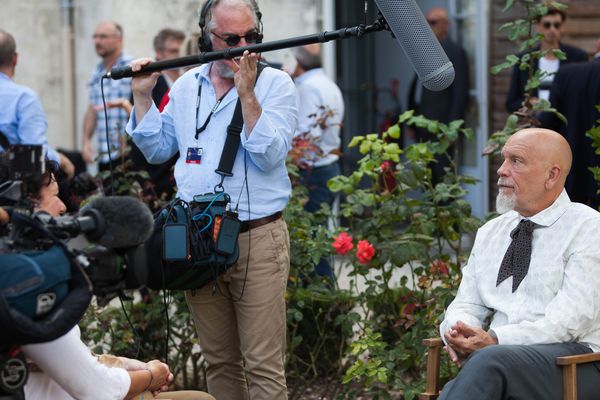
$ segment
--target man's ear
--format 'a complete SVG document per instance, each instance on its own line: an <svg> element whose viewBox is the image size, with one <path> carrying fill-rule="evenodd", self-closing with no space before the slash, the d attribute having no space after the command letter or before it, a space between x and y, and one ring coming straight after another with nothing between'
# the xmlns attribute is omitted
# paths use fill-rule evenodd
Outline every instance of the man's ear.
<svg viewBox="0 0 600 400"><path fill-rule="evenodd" d="M552 164L547 171L546 176L545 187L549 190L553 188L557 185L560 184L562 176L562 172L563 172L559 165L555 164Z"/></svg>
<svg viewBox="0 0 600 400"><path fill-rule="evenodd" d="M15 54L14 52L12 62L13 68L16 67L18 59L18 52L15 51Z"/></svg>

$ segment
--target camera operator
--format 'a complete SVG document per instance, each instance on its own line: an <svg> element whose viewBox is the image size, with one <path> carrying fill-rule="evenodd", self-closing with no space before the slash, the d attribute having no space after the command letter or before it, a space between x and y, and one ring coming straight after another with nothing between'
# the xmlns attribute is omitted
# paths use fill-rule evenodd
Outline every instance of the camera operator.
<svg viewBox="0 0 600 400"><path fill-rule="evenodd" d="M95 356L81 340L79 327L75 326L68 333L50 342L22 346L23 351L29 361L30 376L24 390L26 400L87 399L130 399L140 395L140 399L160 398L161 399L214 400L213 396L197 391L166 392L173 379L173 375L166 364L156 360L145 363L137 360L107 355ZM45 174L34 184L31 199L34 204L34 210L46 212L53 216L59 216L65 212L66 206L58 196L58 186L55 175L58 170L57 163L47 160Z"/></svg>

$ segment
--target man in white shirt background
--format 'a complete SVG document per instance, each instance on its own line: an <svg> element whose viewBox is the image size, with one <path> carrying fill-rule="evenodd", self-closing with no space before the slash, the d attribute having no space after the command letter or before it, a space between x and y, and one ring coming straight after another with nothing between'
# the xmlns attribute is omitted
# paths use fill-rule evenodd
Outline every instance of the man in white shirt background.
<svg viewBox="0 0 600 400"><path fill-rule="evenodd" d="M317 43L293 48L294 63L283 68L293 77L299 94L298 127L295 134L295 138L305 138L318 150L310 154L306 154L301 161L301 172L302 182L308 189L309 199L304 208L311 213L320 209L322 203L332 205L335 195L327 188L327 181L341 173L339 163L339 151L341 143L340 131L344 115L344 103L341 91L335 82L328 77L322 68L321 45ZM328 277L331 281L335 280L330 264L326 259L322 259L315 267L316 275Z"/></svg>
<svg viewBox="0 0 600 400"><path fill-rule="evenodd" d="M502 151L504 161L499 170L497 208L501 215L487 223L479 230L455 300L449 306L440 330L451 360L462 367L458 376L443 388L441 399L559 399L562 392L562 372L555 362L557 356L582 354L600 350L600 293L597 289L599 283L600 249L597 244L600 238L600 213L585 205L571 202L563 187L572 163L572 156L568 143L560 134L546 129L532 128L519 131L508 140ZM600 370L594 363L578 368L580 400L596 398L600 388Z"/></svg>

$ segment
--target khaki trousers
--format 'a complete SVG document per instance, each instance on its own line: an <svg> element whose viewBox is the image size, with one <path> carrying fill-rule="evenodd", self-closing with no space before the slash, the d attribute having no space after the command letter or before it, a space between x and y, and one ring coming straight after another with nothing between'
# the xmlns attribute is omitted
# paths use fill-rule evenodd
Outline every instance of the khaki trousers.
<svg viewBox="0 0 600 400"><path fill-rule="evenodd" d="M140 395L136 396L133 400L150 400L154 399L167 400L214 400L214 397L206 393L198 391L176 391L172 392L165 392L158 394L155 398L151 392L146 392Z"/></svg>
<svg viewBox="0 0 600 400"><path fill-rule="evenodd" d="M218 278L218 286L213 296L213 283L198 290L186 292L186 298L195 324L200 346L208 365L207 370L208 391L218 400L272 400L287 399L287 390L284 369L284 361L286 337L286 313L285 294L290 264L289 234L284 220L280 219L241 234L239 238L240 255L238 262Z"/></svg>

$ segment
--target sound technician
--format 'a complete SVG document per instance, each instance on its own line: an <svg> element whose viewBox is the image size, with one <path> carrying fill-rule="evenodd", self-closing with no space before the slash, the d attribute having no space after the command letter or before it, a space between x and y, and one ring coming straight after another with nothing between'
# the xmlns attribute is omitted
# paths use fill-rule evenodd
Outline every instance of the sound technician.
<svg viewBox="0 0 600 400"><path fill-rule="evenodd" d="M291 78L282 71L267 67L257 76L258 55L246 53L238 60L219 60L190 70L176 81L170 92L170 101L161 114L152 101L151 92L160 73L147 74L134 78L132 84L135 107L126 130L150 162L162 163L179 150L180 156L174 168L179 197L190 202L194 195L212 192L221 179L216 173L226 137L226 129L232 118L238 97L241 103L244 124L232 176L225 179L224 190L229 193L243 223L239 240L240 256L238 262L218 278L216 291L209 285L187 293L187 300L195 323L200 345L208 364L207 371L208 391L218 399L274 400L287 398L284 362L286 331L286 311L284 297L289 270L289 236L282 214L291 193L291 186L286 170L285 161L297 123L297 93ZM261 14L254 0L209 0L202 8L199 24L201 29L200 51L242 47L262 40ZM132 70L137 71L152 60L148 58L133 61Z"/></svg>

